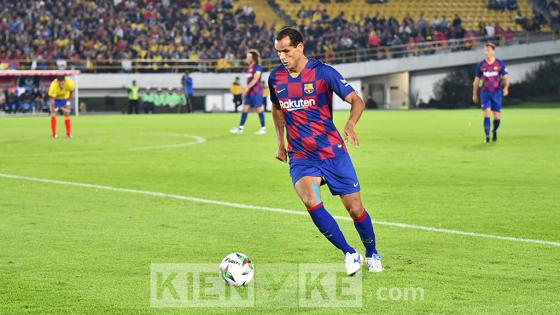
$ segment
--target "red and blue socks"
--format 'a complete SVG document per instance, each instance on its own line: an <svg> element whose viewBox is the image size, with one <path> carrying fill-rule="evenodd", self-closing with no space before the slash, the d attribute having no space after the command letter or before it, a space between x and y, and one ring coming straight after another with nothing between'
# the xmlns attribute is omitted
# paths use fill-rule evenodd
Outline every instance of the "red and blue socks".
<svg viewBox="0 0 560 315"><path fill-rule="evenodd" d="M354 225L360 236L361 240L365 247L366 251L365 250L366 257L371 257L375 254L378 254L376 247L375 236L372 223L371 218L364 208L360 217L354 219Z"/></svg>
<svg viewBox="0 0 560 315"><path fill-rule="evenodd" d="M322 234L336 247L341 250L344 254L348 252L351 253L355 253L356 252L347 242L343 234L335 220L329 212L325 208L322 202L317 205L313 207L308 209L308 211L314 223Z"/></svg>

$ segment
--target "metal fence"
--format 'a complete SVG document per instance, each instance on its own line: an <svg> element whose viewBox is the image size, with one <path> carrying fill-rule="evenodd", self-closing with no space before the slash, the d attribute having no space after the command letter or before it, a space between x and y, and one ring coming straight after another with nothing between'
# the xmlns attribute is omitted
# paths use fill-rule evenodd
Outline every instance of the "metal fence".
<svg viewBox="0 0 560 315"><path fill-rule="evenodd" d="M499 46L519 45L534 42L557 40L558 35L553 32L546 32L533 33L526 32L522 33L516 33L514 39L506 39L502 37L474 37L459 39L451 39L440 41L429 41L399 45L326 52L321 54L311 56L330 64L349 63L400 58L447 53L476 49L488 42L492 42ZM173 72L177 73L186 72L242 72L246 67L243 60L236 59L230 60L221 59L215 60L201 60L179 59L166 60L148 59L116 60L80 60L20 60L16 61L17 70L37 70L70 69L79 70L83 73L116 73L137 72L141 73L160 72ZM279 64L279 60L275 58L261 60L261 64L265 70L270 70Z"/></svg>

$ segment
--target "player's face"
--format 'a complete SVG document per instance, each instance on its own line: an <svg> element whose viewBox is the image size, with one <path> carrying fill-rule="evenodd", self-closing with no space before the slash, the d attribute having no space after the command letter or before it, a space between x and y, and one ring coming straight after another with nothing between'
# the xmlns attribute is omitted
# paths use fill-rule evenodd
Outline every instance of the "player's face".
<svg viewBox="0 0 560 315"><path fill-rule="evenodd" d="M494 58L494 49L491 48L493 47L485 46L484 51L485 49L485 54L487 59L491 59Z"/></svg>
<svg viewBox="0 0 560 315"><path fill-rule="evenodd" d="M245 60L248 65L249 63L249 65L253 63L252 53L251 55L251 53L247 53L246 56L246 60Z"/></svg>
<svg viewBox="0 0 560 315"><path fill-rule="evenodd" d="M57 81L59 85L60 88L63 88L65 81L64 79L60 80L62 79L58 79Z"/></svg>
<svg viewBox="0 0 560 315"><path fill-rule="evenodd" d="M297 65L304 55L303 54L303 50L304 46L300 42L296 47L292 46L289 37L284 37L283 39L275 41L275 48L282 64L283 64L286 69L291 70L295 69Z"/></svg>

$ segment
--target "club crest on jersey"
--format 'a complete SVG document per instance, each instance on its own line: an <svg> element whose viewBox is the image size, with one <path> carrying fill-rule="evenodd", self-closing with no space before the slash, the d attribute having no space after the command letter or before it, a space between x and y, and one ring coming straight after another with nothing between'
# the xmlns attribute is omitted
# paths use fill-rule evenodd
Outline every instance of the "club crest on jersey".
<svg viewBox="0 0 560 315"><path fill-rule="evenodd" d="M304 86L304 92L307 94L312 94L314 92L314 88L313 83L305 83Z"/></svg>

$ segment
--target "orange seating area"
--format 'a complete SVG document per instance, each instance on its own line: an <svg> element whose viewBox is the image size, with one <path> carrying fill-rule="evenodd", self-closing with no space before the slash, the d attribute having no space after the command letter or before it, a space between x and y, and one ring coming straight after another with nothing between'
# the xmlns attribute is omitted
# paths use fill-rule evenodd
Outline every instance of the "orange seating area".
<svg viewBox="0 0 560 315"><path fill-rule="evenodd" d="M384 4L368 4L366 0L351 0L345 3L338 3L332 0L330 4L324 4L317 0L301 0L301 3L293 3L289 0L276 0L276 2L283 11L300 25L303 24L308 25L312 23L311 18L300 20L295 16L302 5L310 10L318 8L327 10L332 19L343 10L348 21L353 21L352 16L358 19L362 16L374 16L378 11L381 16L389 17L393 16L400 22L408 13L416 22L423 12L424 18L430 23L435 16L440 17L445 16L450 22L457 13L463 21L463 27L467 30L477 30L480 21L492 25L497 21L505 28L510 27L515 31L522 31L522 27L514 22L516 12L510 11L499 11L487 9L488 0L389 0ZM533 9L528 0L519 0L518 5L523 15L530 19L533 17Z"/></svg>

